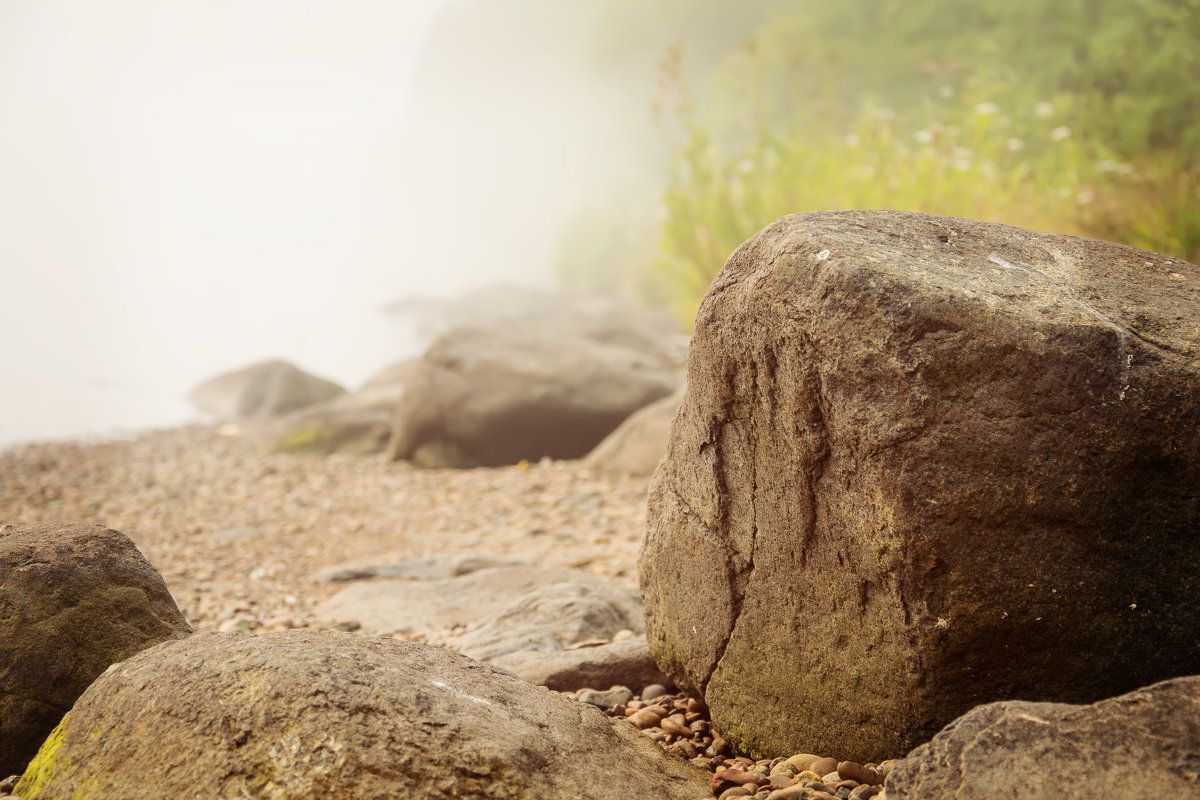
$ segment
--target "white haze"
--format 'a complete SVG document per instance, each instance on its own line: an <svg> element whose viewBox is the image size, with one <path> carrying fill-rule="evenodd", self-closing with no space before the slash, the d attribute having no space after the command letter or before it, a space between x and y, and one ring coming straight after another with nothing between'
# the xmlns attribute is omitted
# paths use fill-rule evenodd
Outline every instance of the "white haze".
<svg viewBox="0 0 1200 800"><path fill-rule="evenodd" d="M417 346L409 331L378 312L389 301L415 294L445 294L501 280L545 283L555 251L555 229L598 173L622 178L622 126L598 105L591 113L583 78L530 62L461 62L463 74L446 76L449 87L482 86L474 95L438 97L441 76L424 76L422 102L414 104L410 83L416 62L439 64L422 49L444 0L0 0L0 442L85 435L184 422L192 416L183 395L204 377L276 356L351 387ZM495 75L526 75L539 70L553 79L496 86ZM486 51L493 30L485 26L474 45ZM520 40L493 58L520 52Z"/></svg>

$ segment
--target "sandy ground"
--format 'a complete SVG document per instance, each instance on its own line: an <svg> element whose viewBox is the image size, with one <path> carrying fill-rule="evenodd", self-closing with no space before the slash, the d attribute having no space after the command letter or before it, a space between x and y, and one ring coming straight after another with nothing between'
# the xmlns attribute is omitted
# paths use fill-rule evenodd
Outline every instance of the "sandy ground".
<svg viewBox="0 0 1200 800"><path fill-rule="evenodd" d="M272 452L269 446L279 432L274 422L244 425L194 426L150 432L125 440L25 444L0 451L0 524L76 521L98 522L127 534L163 576L180 609L199 631L237 624L256 632L291 627L319 627L312 608L343 587L318 581L313 573L339 564L391 562L416 557L467 554L512 558L543 566L567 566L606 575L631 588L636 588L636 557L645 522L646 480L598 475L574 462L545 462L513 467L464 470L422 470L375 456L327 456Z"/></svg>

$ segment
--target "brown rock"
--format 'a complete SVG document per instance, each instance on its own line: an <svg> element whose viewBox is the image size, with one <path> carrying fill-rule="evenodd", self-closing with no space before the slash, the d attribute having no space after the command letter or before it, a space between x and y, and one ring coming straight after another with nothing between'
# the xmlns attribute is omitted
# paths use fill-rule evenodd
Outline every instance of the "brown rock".
<svg viewBox="0 0 1200 800"><path fill-rule="evenodd" d="M841 778L854 781L860 784L877 785L883 783L883 776L873 769L869 769L858 763L849 761L839 762L836 769Z"/></svg>
<svg viewBox="0 0 1200 800"><path fill-rule="evenodd" d="M211 378L196 386L188 395L189 402L200 411L218 419L260 418L282 414L328 400L345 393L345 389L334 382L309 374L286 362L276 360L256 364Z"/></svg>
<svg viewBox="0 0 1200 800"><path fill-rule="evenodd" d="M0 526L0 774L20 772L85 688L109 666L161 641L185 637L192 632L159 574L124 534L98 525L75 523L26 526Z"/></svg>
<svg viewBox="0 0 1200 800"><path fill-rule="evenodd" d="M650 476L666 453L670 423L678 409L683 396L683 387L672 394L650 404L634 413L624 421L592 450L583 461L585 465L600 472L640 476Z"/></svg>
<svg viewBox="0 0 1200 800"><path fill-rule="evenodd" d="M831 757L824 757L816 760L810 764L809 769L819 776L824 776L830 773L836 774L837 764L837 760Z"/></svg>
<svg viewBox="0 0 1200 800"><path fill-rule="evenodd" d="M751 785L756 786L764 786L770 783L766 776L751 771L734 768L728 768L715 771L711 780L712 793L718 795L733 786Z"/></svg>
<svg viewBox="0 0 1200 800"><path fill-rule="evenodd" d="M639 351L558 332L554 333L521 327L501 326L455 329L438 338L414 368L408 388L397 406L389 456L427 467L495 466L543 458L582 458L633 412L671 393L677 385L672 370L662 362Z"/></svg>
<svg viewBox="0 0 1200 800"><path fill-rule="evenodd" d="M260 636L205 633L147 650L107 671L78 700L51 743L32 764L17 790L31 800L54 800L85 795L155 800L165 797L267 796L284 800L317 797L387 798L512 797L548 800L577 795L582 785L595 798L661 797L694 800L709 790L709 773L672 758L629 726L611 721L599 711L443 648L405 641L326 631L288 631Z"/></svg>
<svg viewBox="0 0 1200 800"><path fill-rule="evenodd" d="M605 645L551 653L520 651L493 658L489 663L507 670L530 682L561 691L572 691L582 687L622 685L637 689L653 683L659 683L669 680L658 668L650 651L644 635L639 636Z"/></svg>
<svg viewBox="0 0 1200 800"><path fill-rule="evenodd" d="M1064 800L1139 800L1154 797L1194 797L1200 782L1200 675L1169 680L1088 706L1010 701L981 706L953 722L935 737L895 764L887 778L886 789L888 800L961 800L990 797L1055 797Z"/></svg>
<svg viewBox="0 0 1200 800"><path fill-rule="evenodd" d="M1172 675L1200 672L1194 620L1200 615L1200 503L1200 267L1123 246L984 223L893 212L832 212L785 217L733 253L700 307L690 351L687 394L672 427L670 450L652 481L640 574L651 650L679 686L706 699L715 724L738 750L773 755L814 748L862 762L905 752L975 705L1004 697L1088 702ZM760 714L763 696L771 696L782 713Z"/></svg>

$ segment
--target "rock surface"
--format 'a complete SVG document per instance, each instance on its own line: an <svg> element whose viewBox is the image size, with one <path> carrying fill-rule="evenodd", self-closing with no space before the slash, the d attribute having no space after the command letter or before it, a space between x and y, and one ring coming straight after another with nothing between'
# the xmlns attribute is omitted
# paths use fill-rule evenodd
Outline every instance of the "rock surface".
<svg viewBox="0 0 1200 800"><path fill-rule="evenodd" d="M519 566L484 569L454 577L422 581L387 579L366 581L350 585L317 607L316 616L329 624L355 622L368 632L420 632L443 628L479 625L494 617L535 589L562 583L603 583L601 578L575 570Z"/></svg>
<svg viewBox="0 0 1200 800"><path fill-rule="evenodd" d="M315 576L318 581L337 583L364 580L391 579L412 580L430 580L464 576L484 569L523 566L527 567L533 565L485 556L465 555L416 558L397 562L367 562L344 564L325 568L317 572Z"/></svg>
<svg viewBox="0 0 1200 800"><path fill-rule="evenodd" d="M603 645L549 653L524 650L495 657L489 663L506 670L529 682L560 691L571 691L584 687L608 687L621 684L639 690L647 685L670 683L669 679L656 665L644 635L640 635Z"/></svg>
<svg viewBox="0 0 1200 800"><path fill-rule="evenodd" d="M208 379L195 387L188 395L189 402L200 411L215 418L228 420L267 417L285 413L328 400L345 393L345 389L334 382L309 374L286 362L275 360L255 364Z"/></svg>
<svg viewBox="0 0 1200 800"><path fill-rule="evenodd" d="M77 523L22 526L0 525L0 774L6 775L21 771L45 738L88 685L111 664L162 641L185 637L192 632L168 591L163 579L124 534L98 525Z"/></svg>
<svg viewBox="0 0 1200 800"><path fill-rule="evenodd" d="M669 452L653 479L640 569L650 645L665 672L704 699L729 743L753 754L817 750L864 762L905 752L978 703L1015 698L1087 703L1171 676L1200 672L1194 629L1200 606L1200 308L1200 268L1182 261L1113 244L970 221L893 212L828 212L783 218L738 248L715 280L700 308L689 355L686 397L673 425Z"/></svg>
<svg viewBox="0 0 1200 800"><path fill-rule="evenodd" d="M639 633L645 630L641 598L635 593L616 584L589 579L585 582L556 583L536 589L524 595L489 619L465 633L456 644L456 649L483 662L518 651L558 652L575 643L599 640L610 641L614 635L623 630Z"/></svg>
<svg viewBox="0 0 1200 800"><path fill-rule="evenodd" d="M980 706L957 720L893 767L886 784L888 800L989 800L1000 797L1024 800L1053 797L1063 800L1089 800L1100 797L1113 800L1195 796L1200 789L1200 675L1169 680L1088 706L1010 701Z"/></svg>
<svg viewBox="0 0 1200 800"><path fill-rule="evenodd" d="M389 456L427 467L491 466L550 458L581 458L634 411L671 393L677 384L674 371L660 360L628 347L604 344L569 334L524 328L458 328L437 339L414 369L410 386L397 406Z"/></svg>
<svg viewBox="0 0 1200 800"><path fill-rule="evenodd" d="M682 400L684 391L681 387L676 392L637 411L624 421L592 450L583 461L585 465L600 472L650 477L667 451L670 424Z"/></svg>
<svg viewBox="0 0 1200 800"><path fill-rule="evenodd" d="M231 796L274 799L328 797L437 799L460 798L609 798L650 797L695 800L708 794L708 773L670 758L632 726L608 721L601 712L444 649L409 642L333 632L298 631L258 636L206 633L148 650L110 669L85 692L18 785L16 793L30 800L51 800L89 795L154 800L164 797Z"/></svg>

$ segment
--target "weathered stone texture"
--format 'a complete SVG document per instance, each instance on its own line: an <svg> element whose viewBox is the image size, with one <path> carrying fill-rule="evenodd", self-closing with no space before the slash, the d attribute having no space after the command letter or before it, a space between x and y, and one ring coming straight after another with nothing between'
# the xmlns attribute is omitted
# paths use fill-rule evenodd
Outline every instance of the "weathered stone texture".
<svg viewBox="0 0 1200 800"><path fill-rule="evenodd" d="M1200 672L1200 354L1200 267L1119 245L963 220L894 212L827 212L783 218L738 248L712 285L696 318L683 405L673 424L669 453L654 476L640 569L650 645L665 672L707 700L715 725L736 745L755 753L830 752L863 762L903 753L976 704L1009 698L1089 702L1175 675Z"/></svg>

